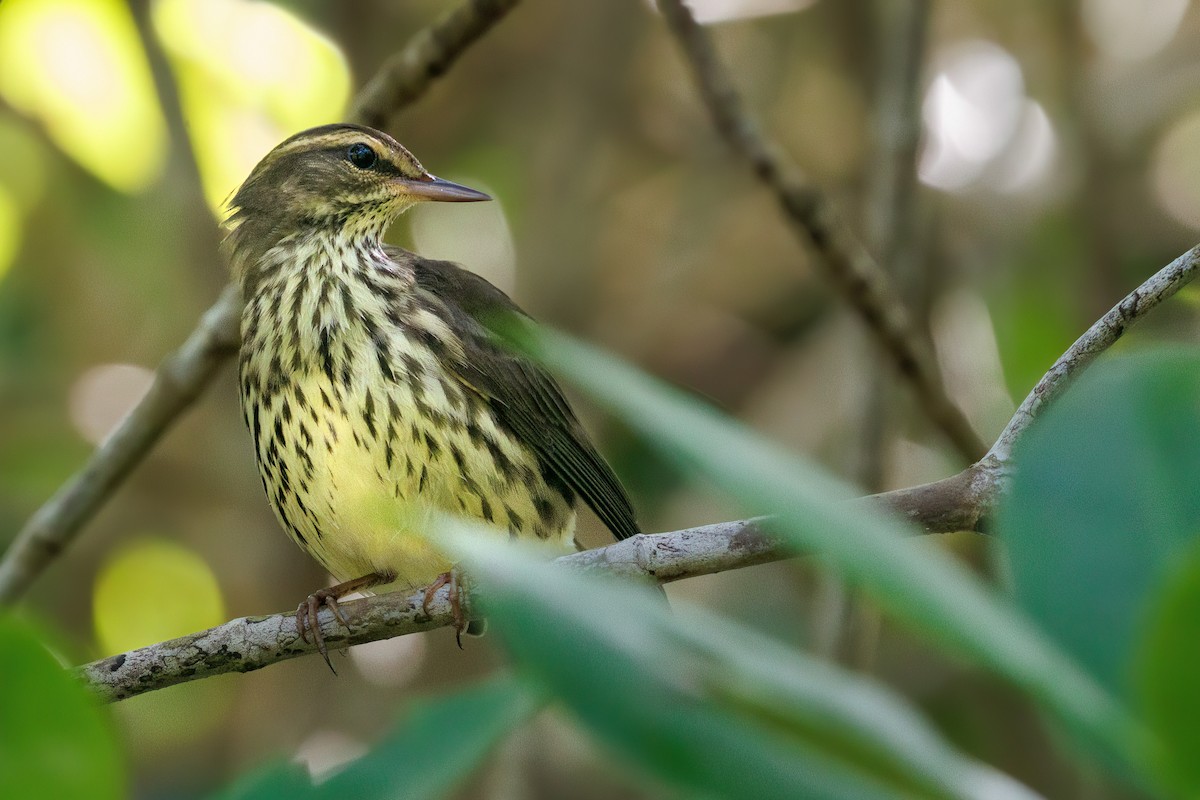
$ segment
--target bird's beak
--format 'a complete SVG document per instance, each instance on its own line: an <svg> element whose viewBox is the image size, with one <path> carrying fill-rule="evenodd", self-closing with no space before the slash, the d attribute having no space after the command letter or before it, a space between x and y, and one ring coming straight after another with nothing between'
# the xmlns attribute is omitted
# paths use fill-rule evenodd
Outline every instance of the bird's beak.
<svg viewBox="0 0 1200 800"><path fill-rule="evenodd" d="M487 201L492 199L489 195L474 189L429 175L415 180L403 180L404 192L411 197L421 200L447 202L466 202Z"/></svg>

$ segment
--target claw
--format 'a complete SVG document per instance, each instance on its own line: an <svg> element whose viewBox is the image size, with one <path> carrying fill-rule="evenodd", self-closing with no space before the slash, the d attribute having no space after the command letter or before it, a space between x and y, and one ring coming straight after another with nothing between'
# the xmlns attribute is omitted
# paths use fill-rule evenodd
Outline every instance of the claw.
<svg viewBox="0 0 1200 800"><path fill-rule="evenodd" d="M449 571L441 574L426 588L422 604L422 610L427 618L431 618L430 604L440 589L444 586L449 586L449 597L458 648L463 649L461 638L468 625L462 609L460 583L456 566Z"/></svg>
<svg viewBox="0 0 1200 800"><path fill-rule="evenodd" d="M432 618L432 613L430 610L430 605L439 590L444 586L453 582L452 572L446 572L439 575L425 590L422 605L423 614L428 618Z"/></svg>
<svg viewBox="0 0 1200 800"><path fill-rule="evenodd" d="M345 621L337 606L336 597L329 593L330 589L323 589L310 595L303 601L299 605L296 612L296 625L299 634L304 643L314 643L332 672L336 675L336 670L332 665L320 626L319 612L323 604L330 607L338 621L345 625Z"/></svg>
<svg viewBox="0 0 1200 800"><path fill-rule="evenodd" d="M337 598L331 596L325 598L325 604L330 610L341 625L349 630L350 625L341 611Z"/></svg>
<svg viewBox="0 0 1200 800"><path fill-rule="evenodd" d="M297 632L304 642L315 644L319 652L332 672L337 673L331 662L320 625L319 614L322 607L328 608L336 621L349 631L351 626L338 605L339 598L351 593L394 580L394 576L388 573L372 573L365 576L314 592L299 604L295 616Z"/></svg>

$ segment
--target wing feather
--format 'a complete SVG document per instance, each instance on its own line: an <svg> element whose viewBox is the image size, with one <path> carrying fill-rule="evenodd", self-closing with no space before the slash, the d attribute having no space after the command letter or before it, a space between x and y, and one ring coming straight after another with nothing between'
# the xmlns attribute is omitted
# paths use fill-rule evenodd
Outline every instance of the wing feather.
<svg viewBox="0 0 1200 800"><path fill-rule="evenodd" d="M534 450L544 472L579 495L619 540L640 532L629 497L608 464L595 449L555 380L536 363L497 344L485 324L488 317L507 312L524 315L508 296L482 278L451 263L424 259L402 250L388 248L391 256L414 266L418 291L423 291L452 318L446 320L462 339L464 355L452 365L462 385L488 402L499 421Z"/></svg>

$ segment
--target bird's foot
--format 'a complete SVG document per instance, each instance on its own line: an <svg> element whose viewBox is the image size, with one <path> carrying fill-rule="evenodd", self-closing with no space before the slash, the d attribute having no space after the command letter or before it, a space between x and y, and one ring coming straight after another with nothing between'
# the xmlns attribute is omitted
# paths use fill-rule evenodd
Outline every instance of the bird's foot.
<svg viewBox="0 0 1200 800"><path fill-rule="evenodd" d="M316 591L299 604L295 616L297 631L302 640L307 643L314 643L331 671L336 675L336 670L331 663L319 620L319 613L322 607L328 608L337 622L349 631L350 627L338 604L339 599L349 594L392 581L394 577L386 573L371 573L364 576Z"/></svg>
<svg viewBox="0 0 1200 800"><path fill-rule="evenodd" d="M459 571L456 566L452 569L439 575L425 590L422 606L423 611L426 617L431 617L430 605L439 590L444 586L449 586L449 597L458 647L462 649L462 634L468 627L469 622L463 614Z"/></svg>

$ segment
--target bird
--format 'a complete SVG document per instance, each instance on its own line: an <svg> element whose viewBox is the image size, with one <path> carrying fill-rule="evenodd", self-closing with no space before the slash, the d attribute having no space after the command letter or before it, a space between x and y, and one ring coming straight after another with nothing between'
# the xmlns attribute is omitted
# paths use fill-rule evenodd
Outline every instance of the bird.
<svg viewBox="0 0 1200 800"><path fill-rule="evenodd" d="M425 612L436 590L449 583L457 634L464 630L455 565L428 535L436 519L447 513L482 522L499 537L542 542L567 552L575 545L576 502L587 504L618 540L641 532L628 493L589 438L557 383L542 367L496 340L489 321L507 314L527 322L530 318L499 288L457 264L436 260L384 243L384 234L399 215L419 202L485 202L487 194L431 175L409 151L387 133L357 124L339 123L303 130L280 143L257 164L227 204L225 248L243 300L239 373L241 406L268 501L285 532L339 582L311 593L296 609L299 637L313 642L332 670L318 618L324 606L349 630L337 602L351 592L410 590L426 585Z"/></svg>

